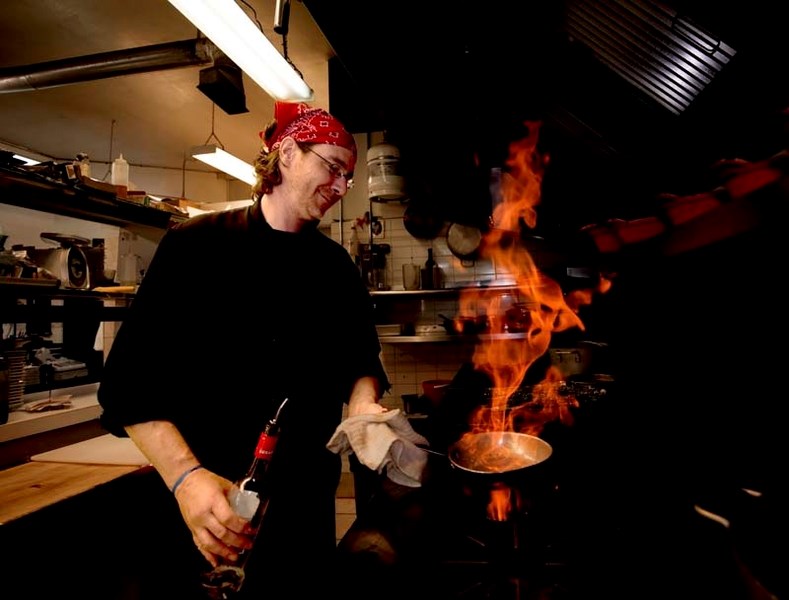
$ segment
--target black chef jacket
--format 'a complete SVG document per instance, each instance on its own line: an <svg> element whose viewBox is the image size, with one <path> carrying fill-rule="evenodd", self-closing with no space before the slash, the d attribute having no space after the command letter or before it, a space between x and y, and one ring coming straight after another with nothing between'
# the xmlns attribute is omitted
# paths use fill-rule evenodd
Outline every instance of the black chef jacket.
<svg viewBox="0 0 789 600"><path fill-rule="evenodd" d="M249 207L197 216L166 231L109 352L98 393L104 427L119 436L126 425L153 420L167 420L175 424L203 466L234 481L242 476L251 461L260 430L286 396L289 400L280 418L281 432L270 470L272 497L266 525L278 531L260 537L269 549L277 549L266 561L287 561L286 557L311 560L334 547L334 497L340 474L340 459L324 447L341 420L343 403L348 399L353 383L362 376L377 376L384 390L390 387L381 362L371 298L351 258L341 246L314 228L297 233L275 231L265 222L259 202Z"/></svg>

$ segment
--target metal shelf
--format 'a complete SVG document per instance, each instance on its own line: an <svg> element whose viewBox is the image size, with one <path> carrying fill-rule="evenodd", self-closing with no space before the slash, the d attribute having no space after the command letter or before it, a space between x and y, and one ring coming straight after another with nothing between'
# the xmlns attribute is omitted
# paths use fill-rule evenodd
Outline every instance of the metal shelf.
<svg viewBox="0 0 789 600"><path fill-rule="evenodd" d="M439 296L455 296L462 292L475 291L481 292L496 291L503 291L518 290L519 288L514 285L488 285L481 283L478 285L473 285L449 288L445 288L430 290L371 290L370 294L375 297L416 297Z"/></svg>
<svg viewBox="0 0 789 600"><path fill-rule="evenodd" d="M40 177L17 173L2 169L0 173L0 203L117 226L133 224L143 225L166 230L171 224L184 218L169 212L120 199L113 195L50 181Z"/></svg>
<svg viewBox="0 0 789 600"><path fill-rule="evenodd" d="M526 338L526 333L502 333L500 334L482 334L473 336L469 335L454 335L448 334L444 335L386 336L380 336L379 340L381 344L411 344L434 343L476 343L482 341L507 341L522 340Z"/></svg>
<svg viewBox="0 0 789 600"><path fill-rule="evenodd" d="M443 289L429 290L371 290L370 293L373 297L414 297L437 296L444 296L453 295L460 291L459 289L451 288L441 288Z"/></svg>

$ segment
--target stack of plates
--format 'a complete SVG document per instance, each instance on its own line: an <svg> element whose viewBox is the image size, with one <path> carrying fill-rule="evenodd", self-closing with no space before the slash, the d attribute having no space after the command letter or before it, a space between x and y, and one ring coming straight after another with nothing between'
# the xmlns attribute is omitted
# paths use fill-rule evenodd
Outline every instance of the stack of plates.
<svg viewBox="0 0 789 600"><path fill-rule="evenodd" d="M23 378L25 386L33 386L37 385L41 383L40 373L40 369L38 365L25 365L23 369Z"/></svg>
<svg viewBox="0 0 789 600"><path fill-rule="evenodd" d="M24 369L26 356L27 352L23 350L12 350L4 352L4 356L8 362L8 377L9 411L19 410L23 403L23 397L25 385L24 376Z"/></svg>

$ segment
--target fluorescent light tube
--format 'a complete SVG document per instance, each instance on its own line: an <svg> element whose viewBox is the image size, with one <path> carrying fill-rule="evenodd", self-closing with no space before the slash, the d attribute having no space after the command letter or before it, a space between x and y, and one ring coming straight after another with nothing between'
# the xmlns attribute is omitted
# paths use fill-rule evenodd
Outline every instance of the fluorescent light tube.
<svg viewBox="0 0 789 600"><path fill-rule="evenodd" d="M283 101L302 101L307 102L313 100L313 91L234 0L168 0L178 10L218 47L258 85L275 99Z"/></svg>
<svg viewBox="0 0 789 600"><path fill-rule="evenodd" d="M24 162L26 166L34 165L36 164L40 164L40 161L31 158L18 154L13 154L12 156L16 159Z"/></svg>
<svg viewBox="0 0 789 600"><path fill-rule="evenodd" d="M254 168L252 165L238 158L215 145L206 145L193 148L192 153L193 158L197 159L242 181L250 185L254 185L256 180Z"/></svg>

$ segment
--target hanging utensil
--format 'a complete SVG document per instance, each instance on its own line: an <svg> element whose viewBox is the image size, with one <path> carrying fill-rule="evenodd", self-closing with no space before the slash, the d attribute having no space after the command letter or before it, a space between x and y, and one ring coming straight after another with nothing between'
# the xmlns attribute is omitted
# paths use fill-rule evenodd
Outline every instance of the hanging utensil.
<svg viewBox="0 0 789 600"><path fill-rule="evenodd" d="M482 240L482 232L480 228L453 222L448 229L446 237L448 247L453 254L464 262L473 262L478 257L478 253Z"/></svg>
<svg viewBox="0 0 789 600"><path fill-rule="evenodd" d="M421 207L416 203L412 203L406 209L404 213L403 220L404 226L407 232L417 239L431 240L437 237L444 225L443 221L437 212L423 205Z"/></svg>

